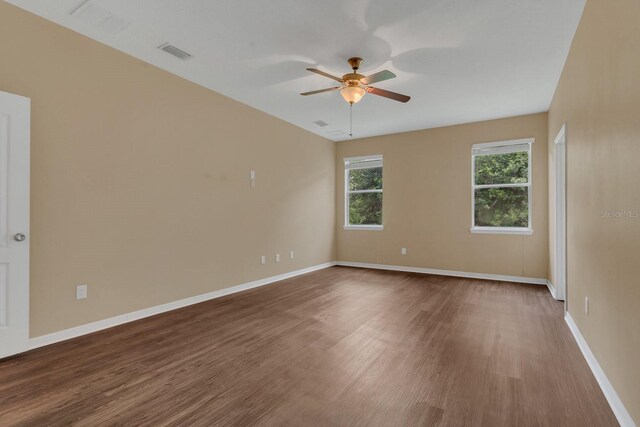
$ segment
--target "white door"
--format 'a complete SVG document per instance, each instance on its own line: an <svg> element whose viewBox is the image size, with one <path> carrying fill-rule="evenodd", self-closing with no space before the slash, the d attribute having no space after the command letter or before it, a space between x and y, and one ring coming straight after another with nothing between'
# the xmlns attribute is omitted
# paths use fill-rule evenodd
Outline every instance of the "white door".
<svg viewBox="0 0 640 427"><path fill-rule="evenodd" d="M30 99L0 91L0 358L27 350L29 335L29 197L30 141Z"/></svg>
<svg viewBox="0 0 640 427"><path fill-rule="evenodd" d="M566 197L566 125L563 125L555 140L554 148L555 168L555 218L556 236L555 249L556 281L555 285L556 299L566 301Z"/></svg>

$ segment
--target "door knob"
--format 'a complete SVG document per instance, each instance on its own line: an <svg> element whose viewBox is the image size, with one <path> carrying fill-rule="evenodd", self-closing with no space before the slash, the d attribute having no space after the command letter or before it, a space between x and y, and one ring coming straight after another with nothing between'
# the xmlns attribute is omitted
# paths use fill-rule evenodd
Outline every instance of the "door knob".
<svg viewBox="0 0 640 427"><path fill-rule="evenodd" d="M25 235L21 233L18 233L14 235L14 240L18 242L23 242L26 238L26 236Z"/></svg>

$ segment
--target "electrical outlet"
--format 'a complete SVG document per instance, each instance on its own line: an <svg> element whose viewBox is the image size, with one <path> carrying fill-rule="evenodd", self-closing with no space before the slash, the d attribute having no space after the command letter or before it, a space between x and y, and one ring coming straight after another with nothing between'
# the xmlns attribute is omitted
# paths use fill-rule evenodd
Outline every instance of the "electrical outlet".
<svg viewBox="0 0 640 427"><path fill-rule="evenodd" d="M280 254L276 254L275 257L275 262L280 262Z"/></svg>
<svg viewBox="0 0 640 427"><path fill-rule="evenodd" d="M585 297L585 302L584 306L585 314L589 315L589 301L588 297Z"/></svg>
<svg viewBox="0 0 640 427"><path fill-rule="evenodd" d="M250 184L251 188L255 188L256 184L256 172L253 170L251 170L250 173Z"/></svg>
<svg viewBox="0 0 640 427"><path fill-rule="evenodd" d="M262 265L266 264L266 256L262 255L264 256L261 256L261 263Z"/></svg>
<svg viewBox="0 0 640 427"><path fill-rule="evenodd" d="M407 249L405 248L401 248L401 253L402 255L406 255L407 253Z"/></svg>
<svg viewBox="0 0 640 427"><path fill-rule="evenodd" d="M294 251L290 251L289 254L290 259L294 259Z"/></svg>
<svg viewBox="0 0 640 427"><path fill-rule="evenodd" d="M88 294L87 287L87 285L77 285L76 288L76 299L78 300L82 299L86 299Z"/></svg>

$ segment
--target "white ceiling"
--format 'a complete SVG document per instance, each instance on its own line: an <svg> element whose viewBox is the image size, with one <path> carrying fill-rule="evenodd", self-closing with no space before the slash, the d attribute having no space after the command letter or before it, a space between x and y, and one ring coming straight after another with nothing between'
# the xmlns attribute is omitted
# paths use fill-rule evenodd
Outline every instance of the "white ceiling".
<svg viewBox="0 0 640 427"><path fill-rule="evenodd" d="M397 75L396 79L378 83L377 87L410 95L413 99L405 104L368 94L354 108L354 138L393 133L547 111L586 0L181 0L91 0L96 4L131 23L124 31L113 34L69 14L83 0L10 0L11 3L166 70L329 139L338 140L348 139L349 121L348 106L337 91L303 98L298 93L333 86L333 81L307 71L306 67L316 67L339 76L350 71L346 59L359 55L365 59L360 71L365 75L387 68ZM156 48L167 41L193 55L190 61L182 61ZM315 120L324 120L329 126L317 127Z"/></svg>

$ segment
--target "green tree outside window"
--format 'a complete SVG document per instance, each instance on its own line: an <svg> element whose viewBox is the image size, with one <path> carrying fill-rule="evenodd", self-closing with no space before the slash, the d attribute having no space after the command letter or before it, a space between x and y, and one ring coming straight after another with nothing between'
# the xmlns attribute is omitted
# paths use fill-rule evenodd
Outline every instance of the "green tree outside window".
<svg viewBox="0 0 640 427"><path fill-rule="evenodd" d="M383 169L380 164L380 159L370 159L360 162L354 162L347 165L346 183L347 197L346 195L347 211L346 225L365 225L382 226L382 206L383 196L382 192L383 184ZM373 167L367 167L367 163L373 165Z"/></svg>
<svg viewBox="0 0 640 427"><path fill-rule="evenodd" d="M494 227L527 228L529 224L529 151L519 151L514 152L474 155L474 227Z"/></svg>

